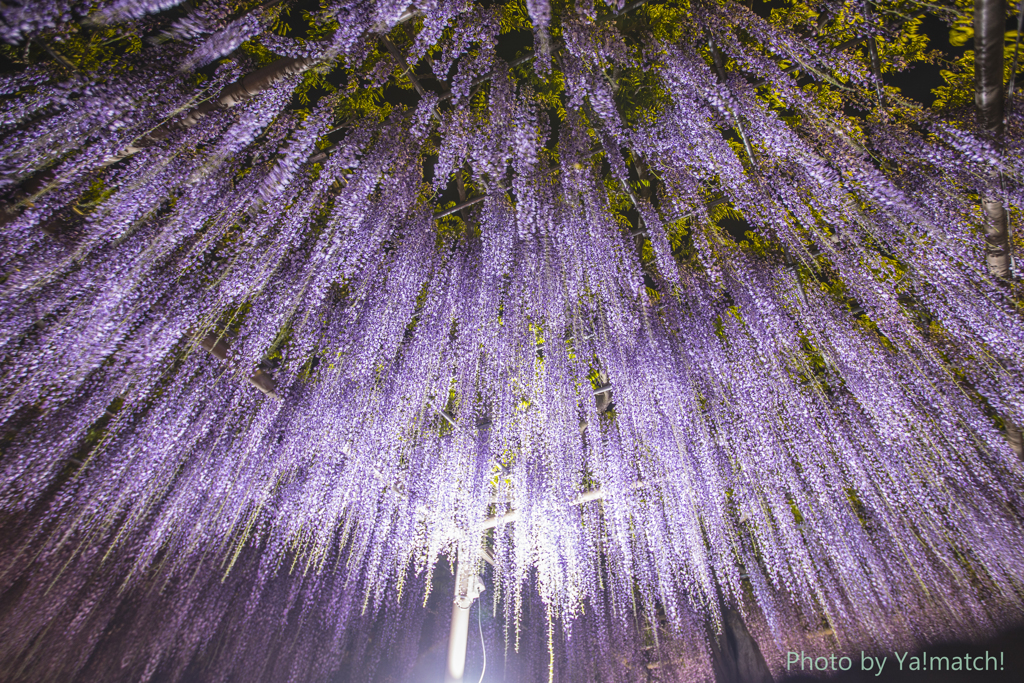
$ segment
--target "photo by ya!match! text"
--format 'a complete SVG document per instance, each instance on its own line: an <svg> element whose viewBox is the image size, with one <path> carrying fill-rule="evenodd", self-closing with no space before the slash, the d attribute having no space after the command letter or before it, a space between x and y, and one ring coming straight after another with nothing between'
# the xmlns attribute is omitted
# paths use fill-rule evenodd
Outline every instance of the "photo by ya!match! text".
<svg viewBox="0 0 1024 683"><path fill-rule="evenodd" d="M891 669L914 672L961 671L969 672L1004 671L1004 656L1003 652L979 655L965 654L961 656L928 656L927 652L923 652L919 655L911 655L907 652L893 652L891 656L874 656L861 651L859 655L859 672L874 672L876 676ZM802 652L787 651L786 672L844 671L856 670L857 657L833 655L813 657Z"/></svg>

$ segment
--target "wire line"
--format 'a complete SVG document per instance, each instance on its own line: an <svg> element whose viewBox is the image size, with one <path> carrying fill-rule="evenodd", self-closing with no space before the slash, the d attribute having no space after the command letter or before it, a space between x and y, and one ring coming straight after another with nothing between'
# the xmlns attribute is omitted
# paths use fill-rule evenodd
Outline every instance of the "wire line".
<svg viewBox="0 0 1024 683"><path fill-rule="evenodd" d="M486 669L486 650L482 628L482 601L477 600L478 606L478 624L481 642L483 657L483 667L480 678L478 683L483 683L484 676Z"/></svg>

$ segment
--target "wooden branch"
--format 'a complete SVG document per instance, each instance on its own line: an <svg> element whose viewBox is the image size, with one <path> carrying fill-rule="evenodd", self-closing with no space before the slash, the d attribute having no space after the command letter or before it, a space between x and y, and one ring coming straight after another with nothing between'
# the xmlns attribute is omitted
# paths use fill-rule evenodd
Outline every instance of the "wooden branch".
<svg viewBox="0 0 1024 683"><path fill-rule="evenodd" d="M249 99L274 85L279 81L291 75L301 73L313 66L316 61L312 58L298 58L284 57L273 62L267 66L249 74L232 84L224 88L216 99L205 103L196 108L183 120L178 125L185 128L193 127L206 114L214 110L231 108Z"/></svg>
<svg viewBox="0 0 1024 683"><path fill-rule="evenodd" d="M224 88L216 99L209 100L191 110L182 121L166 123L135 140L127 147L104 161L104 166L110 166L136 153L169 137L175 130L193 127L207 114L215 110L231 108L249 99L270 87L287 76L303 72L312 66L316 62L311 58L293 58L287 57L278 60L263 68L251 73Z"/></svg>
<svg viewBox="0 0 1024 683"><path fill-rule="evenodd" d="M38 40L34 40L33 42L44 49L54 60L67 69L73 74L78 74L81 72L68 59L54 50L45 42Z"/></svg>
<svg viewBox="0 0 1024 683"><path fill-rule="evenodd" d="M378 40L388 51L400 66L404 69L404 73L408 75L413 86L418 94L423 97L426 92L412 68L408 63L406 58L393 42L385 36L381 35Z"/></svg>

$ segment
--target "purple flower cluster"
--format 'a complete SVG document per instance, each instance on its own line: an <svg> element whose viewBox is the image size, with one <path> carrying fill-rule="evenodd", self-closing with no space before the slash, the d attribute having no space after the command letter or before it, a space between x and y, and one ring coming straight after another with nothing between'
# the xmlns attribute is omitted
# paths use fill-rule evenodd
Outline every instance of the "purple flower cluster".
<svg viewBox="0 0 1024 683"><path fill-rule="evenodd" d="M6 549L0 560L0 668L37 680L327 680L344 669L356 680L414 677L429 617L424 607L448 557L486 571L487 653L508 649L506 680L637 680L656 670L668 680L712 680L713 633L737 609L776 674L788 651L906 649L931 640L985 636L1024 614L1024 466L1005 436L1024 421L1024 321L1011 289L987 277L977 206L978 185L993 167L1004 174L1010 208L1024 210L1014 115L1006 148L996 150L963 125L922 117L916 128L888 119L861 126L782 71L780 57L869 92L875 83L842 55L763 20L739 4L696 4L679 41L626 37L585 3L565 17L541 1L526 4L538 40L534 72L522 80L499 55L503 14L463 0L415 3L415 23L405 2L348 1L323 5L339 28L320 43L269 37L266 8L229 19L226 3L205 3L122 69L69 80L40 67L0 82L0 154L8 199L0 226L0 501ZM292 107L303 69L345 57L351 84L395 77L364 62L378 37L401 22L410 32L408 60L432 67L443 88L378 116L353 116L342 88L300 112ZM663 96L649 116L627 117L613 73L649 77ZM238 56L205 81L187 72L258 36L283 59L261 69ZM432 198L460 174L478 201L450 217L436 218ZM724 203L746 222L746 240L730 234L713 218ZM705 47L711 34L737 67L722 79ZM105 12L156 12L168 3L105 4ZM564 116L551 121L552 91ZM41 30L27 18L17 34Z"/></svg>

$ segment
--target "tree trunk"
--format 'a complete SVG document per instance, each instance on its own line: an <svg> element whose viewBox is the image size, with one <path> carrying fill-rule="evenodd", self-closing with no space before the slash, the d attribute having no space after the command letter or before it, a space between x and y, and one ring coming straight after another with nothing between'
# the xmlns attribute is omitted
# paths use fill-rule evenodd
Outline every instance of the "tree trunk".
<svg viewBox="0 0 1024 683"><path fill-rule="evenodd" d="M773 677L757 643L747 629L739 612L733 609L725 609L723 613L723 631L717 643L712 640L714 666L718 683L773 683Z"/></svg>

